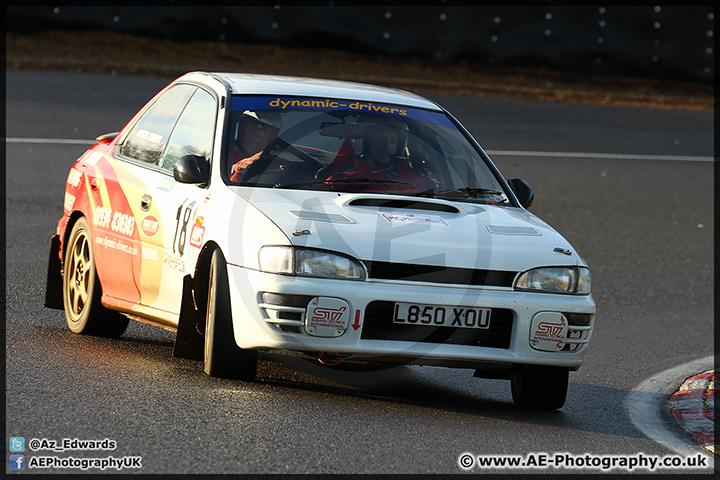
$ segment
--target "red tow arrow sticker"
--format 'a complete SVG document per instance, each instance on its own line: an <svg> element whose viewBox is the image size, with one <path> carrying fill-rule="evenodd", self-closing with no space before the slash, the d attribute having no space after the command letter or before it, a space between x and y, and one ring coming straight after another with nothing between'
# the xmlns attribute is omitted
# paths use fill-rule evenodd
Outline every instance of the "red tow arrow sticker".
<svg viewBox="0 0 720 480"><path fill-rule="evenodd" d="M356 332L360 327L360 314L361 314L360 310L356 310L356 313L354 322L352 325L353 328Z"/></svg>

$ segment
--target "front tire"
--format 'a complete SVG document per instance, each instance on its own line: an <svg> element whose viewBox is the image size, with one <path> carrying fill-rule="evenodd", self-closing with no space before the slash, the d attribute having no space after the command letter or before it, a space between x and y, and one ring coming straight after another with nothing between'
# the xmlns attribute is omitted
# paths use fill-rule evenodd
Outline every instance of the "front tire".
<svg viewBox="0 0 720 480"><path fill-rule="evenodd" d="M209 376L249 381L255 378L257 361L257 351L243 349L237 346L234 336L227 269L227 264L220 250L215 250L212 255L209 273L207 304L205 315L205 333L204 370Z"/></svg>
<svg viewBox="0 0 720 480"><path fill-rule="evenodd" d="M77 220L72 229L64 256L63 273L63 304L67 323L71 331L82 334L114 338L121 336L126 330L129 320L123 315L102 306L100 301L102 293L95 266L92 240L86 219L82 217Z"/></svg>
<svg viewBox="0 0 720 480"><path fill-rule="evenodd" d="M511 379L511 387L513 400L516 406L550 410L559 409L564 405L568 387L569 370L563 368L529 365L513 372Z"/></svg>

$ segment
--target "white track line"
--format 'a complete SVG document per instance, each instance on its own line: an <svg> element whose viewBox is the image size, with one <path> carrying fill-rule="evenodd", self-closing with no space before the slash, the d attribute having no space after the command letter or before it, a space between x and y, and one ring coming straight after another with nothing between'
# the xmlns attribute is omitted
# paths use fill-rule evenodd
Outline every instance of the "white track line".
<svg viewBox="0 0 720 480"><path fill-rule="evenodd" d="M646 436L678 454L687 457L703 453L708 457L708 464L712 470L714 464L714 456L703 449L688 438L682 437L667 429L661 417L661 412L669 407L669 397L683 382L687 378L695 374L714 368L714 356L708 356L670 369L652 376L639 384L630 392L625 405L630 418L637 428Z"/></svg>
<svg viewBox="0 0 720 480"><path fill-rule="evenodd" d="M605 159L640 160L682 161L709 162L713 162L715 157L707 156L683 156L661 155L610 154L600 153L564 152L545 152L523 151L499 151L487 150L486 153L491 156L518 156L531 157L582 158Z"/></svg>
<svg viewBox="0 0 720 480"><path fill-rule="evenodd" d="M684 156L662 155L611 154L599 153L564 152L511 151L499 150L487 150L488 155L493 156L547 157L566 158L607 159L636 160L667 161L713 162L715 157L709 156ZM91 140L53 139L49 138L22 138L14 137L4 139L8 143L27 143L50 144L77 144L90 145L98 142Z"/></svg>
<svg viewBox="0 0 720 480"><path fill-rule="evenodd" d="M28 143L51 144L85 144L83 145L99 143L93 140L85 140L61 139L39 138L7 138L4 140L8 143Z"/></svg>

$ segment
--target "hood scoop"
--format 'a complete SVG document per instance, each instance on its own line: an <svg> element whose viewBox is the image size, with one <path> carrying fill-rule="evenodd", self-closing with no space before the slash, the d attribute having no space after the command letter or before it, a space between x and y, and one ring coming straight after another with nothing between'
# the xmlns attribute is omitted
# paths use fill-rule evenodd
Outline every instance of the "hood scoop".
<svg viewBox="0 0 720 480"><path fill-rule="evenodd" d="M450 204L426 201L414 199L385 198L377 197L359 197L346 202L344 205L356 207L376 207L388 208L396 210L404 209L411 210L418 210L453 213L462 213L458 208Z"/></svg>

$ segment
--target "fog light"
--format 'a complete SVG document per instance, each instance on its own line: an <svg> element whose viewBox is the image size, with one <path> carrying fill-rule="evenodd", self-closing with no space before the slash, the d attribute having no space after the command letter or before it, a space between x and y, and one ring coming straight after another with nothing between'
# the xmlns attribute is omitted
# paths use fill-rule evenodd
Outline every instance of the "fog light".
<svg viewBox="0 0 720 480"><path fill-rule="evenodd" d="M280 294L276 293L264 292L262 295L262 302L267 304L285 306L305 308L313 297L313 296L302 295Z"/></svg>
<svg viewBox="0 0 720 480"><path fill-rule="evenodd" d="M588 326L591 324L594 314L589 314L569 313L565 312L564 314L567 319L570 326Z"/></svg>

